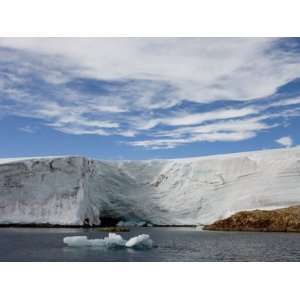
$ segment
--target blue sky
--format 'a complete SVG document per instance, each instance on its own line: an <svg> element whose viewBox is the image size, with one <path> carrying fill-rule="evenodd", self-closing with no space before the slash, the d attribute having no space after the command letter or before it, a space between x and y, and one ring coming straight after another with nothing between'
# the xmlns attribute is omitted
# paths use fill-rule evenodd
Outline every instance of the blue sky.
<svg viewBox="0 0 300 300"><path fill-rule="evenodd" d="M8 157L54 155L82 155L102 159L140 159L185 157L296 146L300 143L298 131L300 124L300 39L292 38L98 38L1 38L0 43L0 157Z"/></svg>

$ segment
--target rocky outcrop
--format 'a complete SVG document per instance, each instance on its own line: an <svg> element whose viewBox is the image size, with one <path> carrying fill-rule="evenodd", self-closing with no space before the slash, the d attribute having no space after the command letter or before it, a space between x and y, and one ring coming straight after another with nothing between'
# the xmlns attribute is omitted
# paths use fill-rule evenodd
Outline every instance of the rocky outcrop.
<svg viewBox="0 0 300 300"><path fill-rule="evenodd" d="M261 210L245 211L239 212L225 219L217 221L209 225L204 226L204 230L232 231L251 231L274 232L300 232L300 206L294 206L286 208L271 210Z"/></svg>

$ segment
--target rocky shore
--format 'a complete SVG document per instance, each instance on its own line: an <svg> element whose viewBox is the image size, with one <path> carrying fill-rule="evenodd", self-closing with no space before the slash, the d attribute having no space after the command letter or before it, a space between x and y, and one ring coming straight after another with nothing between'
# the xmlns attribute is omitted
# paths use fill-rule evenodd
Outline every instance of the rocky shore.
<svg viewBox="0 0 300 300"><path fill-rule="evenodd" d="M232 215L228 218L221 220L215 222L209 225L204 226L203 230L226 231L248 231L271 232L300 232L300 206L294 206L286 208L271 210L264 210L242 211Z"/></svg>

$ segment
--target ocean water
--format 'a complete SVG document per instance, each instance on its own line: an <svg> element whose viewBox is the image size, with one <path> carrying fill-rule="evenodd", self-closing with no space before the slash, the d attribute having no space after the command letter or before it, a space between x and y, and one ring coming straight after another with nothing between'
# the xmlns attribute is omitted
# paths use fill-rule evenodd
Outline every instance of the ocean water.
<svg viewBox="0 0 300 300"><path fill-rule="evenodd" d="M90 238L104 238L108 233L101 232L97 229L67 228L0 228L0 261L96 261L118 261L122 262L133 261L157 261L161 262L170 261L190 261L195 262L206 261L300 261L300 233L266 233L244 232L217 232L199 231L193 228L164 228L152 227L148 228L132 228L129 233L120 233L125 239L144 233L149 234L157 247L147 250L119 249L107 249L86 247L76 248L63 245L63 236L86 235Z"/></svg>

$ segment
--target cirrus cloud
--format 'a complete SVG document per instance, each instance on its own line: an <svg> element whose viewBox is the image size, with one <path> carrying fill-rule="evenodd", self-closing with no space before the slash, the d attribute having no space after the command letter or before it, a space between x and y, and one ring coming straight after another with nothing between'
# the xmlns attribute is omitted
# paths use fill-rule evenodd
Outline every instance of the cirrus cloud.
<svg viewBox="0 0 300 300"><path fill-rule="evenodd" d="M127 144L155 149L160 148L172 148L183 144L206 141L239 141L252 138L258 134L282 125L286 119L299 117L299 95L287 95L278 91L281 87L300 77L300 62L295 43L289 39L253 38L43 38L1 38L0 43L0 116L13 115L40 119L42 124L64 133L78 135L87 134L103 136L121 136L127 139Z"/></svg>

